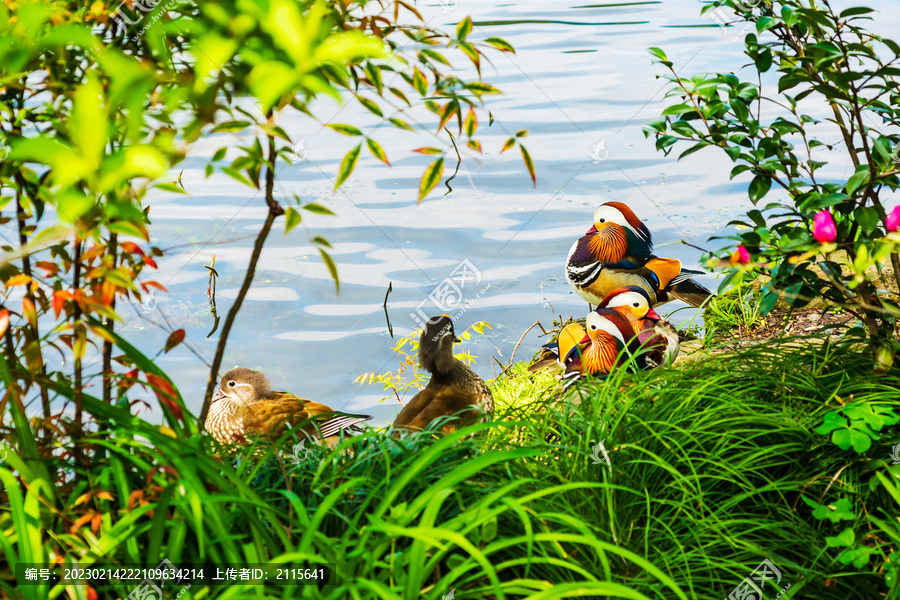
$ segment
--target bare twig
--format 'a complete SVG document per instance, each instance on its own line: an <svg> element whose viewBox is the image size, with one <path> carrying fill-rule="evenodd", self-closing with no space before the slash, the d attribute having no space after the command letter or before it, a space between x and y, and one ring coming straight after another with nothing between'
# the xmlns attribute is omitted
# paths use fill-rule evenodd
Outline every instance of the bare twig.
<svg viewBox="0 0 900 600"><path fill-rule="evenodd" d="M257 236L246 274L241 287L234 303L228 313L220 335L210 372L206 391L199 419L201 430L205 421L211 399L218 381L218 375L230 331L254 278L256 268L265 242L276 218L284 214L284 210L274 199L273 195L275 171L275 166L277 155L274 137L268 135L268 158L266 166L266 179L265 200L269 210L262 228Z"/></svg>

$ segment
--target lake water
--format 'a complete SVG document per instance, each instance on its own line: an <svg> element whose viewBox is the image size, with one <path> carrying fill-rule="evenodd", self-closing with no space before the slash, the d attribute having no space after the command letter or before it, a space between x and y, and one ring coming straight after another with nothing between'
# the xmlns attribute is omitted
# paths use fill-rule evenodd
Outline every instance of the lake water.
<svg viewBox="0 0 900 600"><path fill-rule="evenodd" d="M389 169L364 151L354 174L337 194L331 191L340 159L359 140L342 136L305 117L282 116L279 122L294 140L302 139L307 159L294 165L281 165L277 186L282 199L294 195L329 206L338 217L304 215L304 223L285 236L281 219L266 245L253 286L231 334L222 370L238 365L265 370L274 386L343 410L374 414L376 424L388 422L400 407L395 401L379 402L386 394L379 386L352 383L360 374L397 368L398 357L391 350L397 338L418 327L410 315L424 300L427 315L445 312L425 300L464 260L479 281L470 281L462 292L469 306L457 323L458 333L477 320L490 322L492 329L462 346L477 357L476 371L486 378L493 377L491 355L506 363L523 332L537 320L549 327L556 314L584 316L587 305L571 292L562 274L569 245L590 226L593 210L604 201L625 201L653 231L657 252L696 268L700 252L678 242L682 239L709 249L723 242L706 242L710 236L729 234L725 224L747 210L747 173L729 182L730 163L722 153L708 149L679 162L656 151L641 126L665 107L664 67L653 64L646 47L661 46L682 74L738 70L747 63L738 29L723 30L691 0L586 5L528 1L501 3L460 0L455 8L416 4L431 25L450 29L468 13L477 23L471 38L503 37L517 48L517 55L488 54L494 65L484 65L484 79L504 90L505 96L488 97L494 123L479 119L484 156L466 152L450 194L442 182L423 203L416 205L417 180L432 158L410 153L411 148L448 143L436 139L432 130L416 135L383 125L356 104L321 103L314 107L322 122L362 124L383 145L393 166ZM156 279L167 286L170 294L156 294L157 309L146 314L123 306L126 338L153 355L164 343L167 333L135 315L187 329L187 342L211 362L217 337L206 338L213 325L206 298L208 265L215 254L218 273L218 309L223 321L240 285L265 212L263 200L223 175L204 180L203 167L218 146L247 143L251 133L211 135L193 147L182 178L191 196L160 194L151 197L152 243L163 248L182 246L160 261ZM159 365L172 375L192 411L199 412L208 372L206 365L183 346L159 358ZM534 189L516 150L498 154L505 138L520 128L531 131L525 142L535 161L538 179ZM332 242L342 284L339 296L310 239L320 235ZM528 358L543 341L535 329L524 338L516 359ZM886 10L877 20L886 33L897 30L894 16ZM388 308L395 338L389 335L382 306L389 283ZM453 63L464 75L472 74L467 61L457 57ZM680 309L671 319L680 324L694 314ZM663 314L685 307L675 301L663 307ZM699 279L713 290L717 281L710 274ZM833 173L839 177L847 170L839 163ZM448 157L446 175L456 163Z"/></svg>

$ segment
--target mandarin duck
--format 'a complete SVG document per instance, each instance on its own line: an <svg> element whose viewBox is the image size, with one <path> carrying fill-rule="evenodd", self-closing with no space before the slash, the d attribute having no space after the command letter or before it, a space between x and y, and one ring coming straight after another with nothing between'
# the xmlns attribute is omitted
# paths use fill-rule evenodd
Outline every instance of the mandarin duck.
<svg viewBox="0 0 900 600"><path fill-rule="evenodd" d="M484 420L494 412L494 402L491 393L484 381L471 369L453 356L453 344L460 341L455 335L452 320L446 315L429 319L420 337L419 356L419 366L433 375L427 386L415 395L401 410L392 425L395 430L421 431L438 418L459 415L459 423L447 423L441 428L444 433L451 433L458 428Z"/></svg>
<svg viewBox="0 0 900 600"><path fill-rule="evenodd" d="M609 292L623 286L635 285L645 290L651 298L651 306L657 306L675 298L697 308L711 295L711 291L689 278L704 272L683 269L679 260L656 257L653 253L652 237L648 229L623 202L607 202L595 210L592 227L572 247L567 258L566 277L573 290L591 305L598 305Z"/></svg>
<svg viewBox="0 0 900 600"><path fill-rule="evenodd" d="M595 309L587 315L583 338L561 357L566 372L563 376L564 388L567 389L584 375L605 377L614 369L624 365L637 348L633 327L626 317L619 311L609 308Z"/></svg>
<svg viewBox="0 0 900 600"><path fill-rule="evenodd" d="M672 364L680 350L680 340L676 329L661 317L650 305L650 295L638 286L627 286L611 291L600 303L598 309L608 308L616 310L625 316L631 327L629 332L624 337L629 346L635 348L638 369L647 369ZM574 347L581 343L587 333L581 321L575 321L565 326L559 333L556 340L541 347L542 351L528 370L535 371L551 365L564 368L562 361ZM636 338L637 344L633 343Z"/></svg>
<svg viewBox="0 0 900 600"><path fill-rule="evenodd" d="M651 296L640 286L626 286L612 291L602 300L598 308L610 308L620 311L629 320L639 343L637 360L639 368L646 369L672 365L680 351L680 340L677 330L660 316L651 306Z"/></svg>
<svg viewBox="0 0 900 600"><path fill-rule="evenodd" d="M320 439L330 446L337 442L342 431L360 432L359 423L370 420L371 416L340 413L324 405L284 392L271 390L269 381L263 373L245 368L235 368L226 373L213 397L205 423L206 430L218 441L224 444L245 441L247 437L256 435L276 439L286 432L289 427L296 427L308 437Z"/></svg>

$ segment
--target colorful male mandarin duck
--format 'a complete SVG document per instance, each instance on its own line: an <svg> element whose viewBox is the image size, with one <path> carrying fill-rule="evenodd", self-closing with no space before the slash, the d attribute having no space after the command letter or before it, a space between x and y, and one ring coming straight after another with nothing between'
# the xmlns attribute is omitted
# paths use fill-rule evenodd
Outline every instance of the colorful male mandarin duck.
<svg viewBox="0 0 900 600"><path fill-rule="evenodd" d="M585 334L581 340L564 355L562 360L566 371L563 377L566 389L584 375L607 375L615 368L623 365L636 348L636 342L632 325L622 313L613 308L596 309L587 315L585 327Z"/></svg>
<svg viewBox="0 0 900 600"><path fill-rule="evenodd" d="M485 420L494 411L494 402L490 391L484 381L465 364L453 356L453 344L460 341L455 335L452 320L445 315L429 319L420 338L419 357L419 366L432 374L431 382L403 407L393 423L394 430L424 430L434 420L443 417L458 416L458 422L444 424L443 433L450 433L461 427Z"/></svg>
<svg viewBox="0 0 900 600"><path fill-rule="evenodd" d="M657 306L676 298L692 306L699 306L711 295L711 291L689 278L703 272L683 269L679 260L660 258L653 255L652 237L648 229L625 204L618 202L608 202L599 207L594 214L594 224L572 247L567 258L566 277L573 290L591 305L598 305L609 292L619 287L635 285L645 290L650 296L652 306Z"/></svg>
<svg viewBox="0 0 900 600"><path fill-rule="evenodd" d="M288 427L297 427L310 438L320 439L332 447L339 439L341 432L359 432L363 430L357 424L371 419L371 416L339 413L324 405L301 398L287 392L272 391L268 380L263 373L245 368L235 368L226 373L213 397L205 423L206 430L219 442L227 444L244 441L254 435L276 439L286 432Z"/></svg>
<svg viewBox="0 0 900 600"><path fill-rule="evenodd" d="M598 308L614 309L622 314L627 320L631 330L624 336L629 345L635 347L638 368L647 369L671 364L677 356L680 349L680 340L674 327L663 319L650 305L650 295L639 286L626 286L612 291L602 300ZM587 332L579 320L565 326L554 341L543 346L541 353L528 370L533 371L550 366L564 368L562 361L572 349L583 340Z"/></svg>
<svg viewBox="0 0 900 600"><path fill-rule="evenodd" d="M652 308L650 295L640 286L626 286L612 291L603 299L598 308L610 308L620 311L630 322L639 343L639 347L637 359L639 367L647 369L671 365L678 356L680 349L680 340L676 329L666 321Z"/></svg>

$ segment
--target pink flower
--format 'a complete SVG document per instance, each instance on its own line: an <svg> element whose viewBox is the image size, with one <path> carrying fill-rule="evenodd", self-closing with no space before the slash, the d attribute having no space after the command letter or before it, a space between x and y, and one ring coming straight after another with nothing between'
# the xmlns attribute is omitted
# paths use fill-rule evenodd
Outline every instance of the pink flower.
<svg viewBox="0 0 900 600"><path fill-rule="evenodd" d="M886 229L890 232L894 232L900 230L900 205L898 205L892 209L892 210L887 216L885 221L885 225Z"/></svg>
<svg viewBox="0 0 900 600"><path fill-rule="evenodd" d="M837 231L836 225L830 212L826 210L822 210L816 214L814 218L813 233L814 238L821 243L832 243L836 238Z"/></svg>
<svg viewBox="0 0 900 600"><path fill-rule="evenodd" d="M736 251L732 256L730 262L733 264L747 264L750 262L751 258L749 251L742 245L739 245Z"/></svg>

